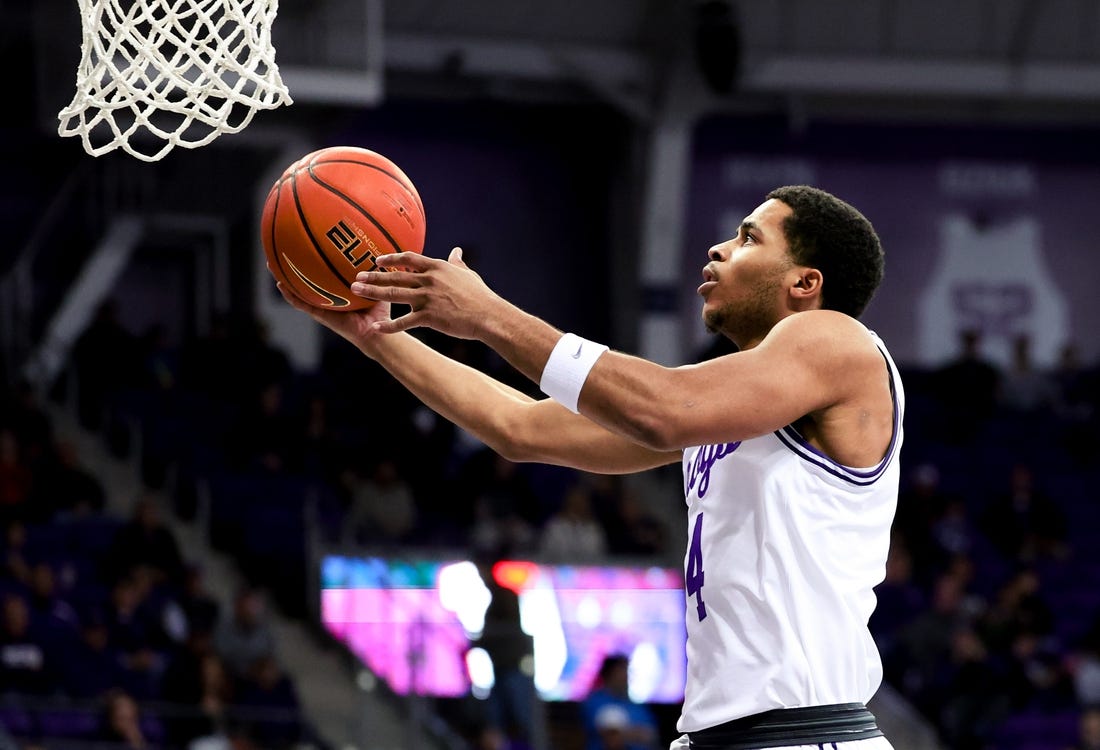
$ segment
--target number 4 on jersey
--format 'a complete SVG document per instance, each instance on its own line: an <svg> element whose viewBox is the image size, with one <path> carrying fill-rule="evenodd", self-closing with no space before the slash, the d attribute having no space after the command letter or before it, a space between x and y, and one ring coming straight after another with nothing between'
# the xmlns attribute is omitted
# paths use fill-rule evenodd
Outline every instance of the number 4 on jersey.
<svg viewBox="0 0 1100 750"><path fill-rule="evenodd" d="M701 591L704 584L704 578L701 541L701 528L704 514L700 513L696 518L686 561L685 581L687 597L696 596L698 620L702 621L706 616L706 610Z"/></svg>

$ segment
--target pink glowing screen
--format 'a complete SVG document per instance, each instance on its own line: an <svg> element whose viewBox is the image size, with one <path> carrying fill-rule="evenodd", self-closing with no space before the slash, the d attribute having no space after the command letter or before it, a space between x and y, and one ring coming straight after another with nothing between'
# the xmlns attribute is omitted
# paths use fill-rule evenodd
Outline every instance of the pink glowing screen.
<svg viewBox="0 0 1100 750"><path fill-rule="evenodd" d="M605 656L617 652L629 656L631 693L639 702L676 703L682 701L686 671L683 579L680 570L651 567L550 565L526 561L501 561L492 568L492 577L519 595L522 625L534 643L534 677L543 700L580 700L588 693ZM320 615L327 629L396 693L448 697L461 697L486 681L468 652L477 649L489 594L471 562L460 560L331 556L322 559Z"/></svg>

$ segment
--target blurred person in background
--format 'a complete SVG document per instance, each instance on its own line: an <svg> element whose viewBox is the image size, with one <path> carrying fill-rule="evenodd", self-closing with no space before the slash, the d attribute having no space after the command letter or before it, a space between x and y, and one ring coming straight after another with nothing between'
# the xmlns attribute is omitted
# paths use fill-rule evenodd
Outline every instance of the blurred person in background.
<svg viewBox="0 0 1100 750"><path fill-rule="evenodd" d="M594 685L581 704L582 723L585 731L587 750L652 750L658 746L657 725L655 717L648 707L633 700L629 694L629 659L624 654L609 654L603 659Z"/></svg>
<svg viewBox="0 0 1100 750"><path fill-rule="evenodd" d="M105 703L103 711L103 721L99 739L103 742L111 743L132 750L140 750L151 746L142 727L141 710L136 700L124 690L112 690L105 697Z"/></svg>
<svg viewBox="0 0 1100 750"><path fill-rule="evenodd" d="M225 662L234 679L246 678L253 664L259 660L276 654L275 635L268 617L267 602L262 590L246 585L236 593L231 610L222 617L214 632L214 650Z"/></svg>

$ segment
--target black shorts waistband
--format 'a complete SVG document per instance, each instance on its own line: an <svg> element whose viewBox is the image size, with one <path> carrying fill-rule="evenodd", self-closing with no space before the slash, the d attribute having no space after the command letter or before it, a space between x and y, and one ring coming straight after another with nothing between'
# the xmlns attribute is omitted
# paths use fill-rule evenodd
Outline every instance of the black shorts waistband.
<svg viewBox="0 0 1100 750"><path fill-rule="evenodd" d="M699 731L687 733L691 750L744 750L853 741L883 736L873 715L862 702L772 710L741 718Z"/></svg>

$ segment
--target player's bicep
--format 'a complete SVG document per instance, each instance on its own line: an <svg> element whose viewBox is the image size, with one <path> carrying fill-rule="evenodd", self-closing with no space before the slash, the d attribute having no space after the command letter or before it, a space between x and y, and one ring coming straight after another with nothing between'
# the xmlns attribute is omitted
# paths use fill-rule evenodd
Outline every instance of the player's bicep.
<svg viewBox="0 0 1100 750"><path fill-rule="evenodd" d="M685 444L705 444L747 439L772 432L844 399L851 382L847 368L852 366L854 356L849 341L828 325L817 325L808 318L793 316L788 324L780 324L755 348L694 366L684 385L685 392L695 391L699 396L695 414L681 421L691 432L680 439Z"/></svg>
<svg viewBox="0 0 1100 750"><path fill-rule="evenodd" d="M510 428L515 460L548 463L601 474L624 474L638 472L681 461L682 451L660 451L641 445L611 431L549 399L526 403L517 413L517 417Z"/></svg>

